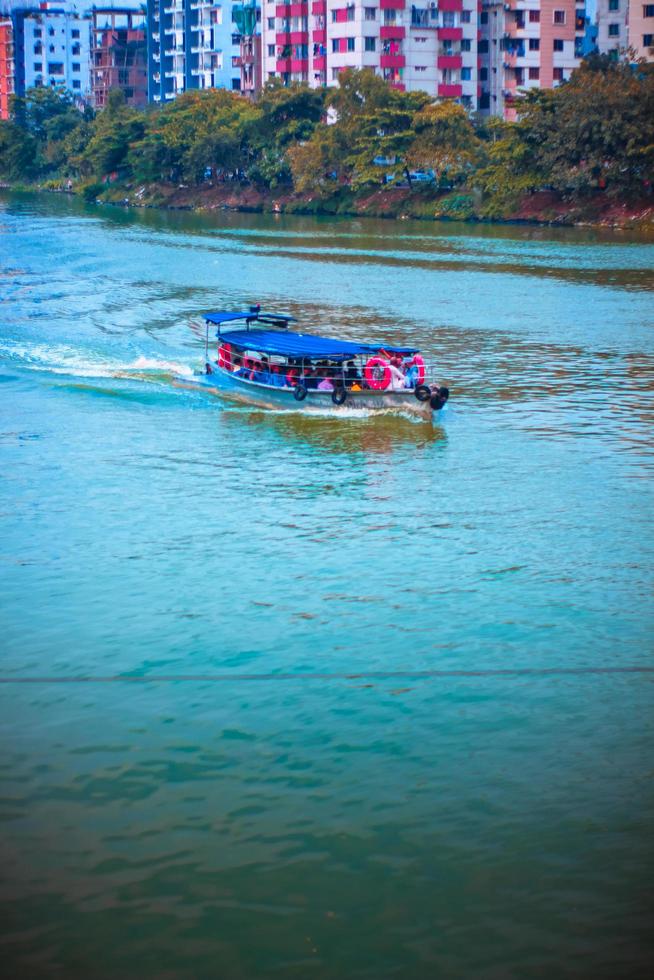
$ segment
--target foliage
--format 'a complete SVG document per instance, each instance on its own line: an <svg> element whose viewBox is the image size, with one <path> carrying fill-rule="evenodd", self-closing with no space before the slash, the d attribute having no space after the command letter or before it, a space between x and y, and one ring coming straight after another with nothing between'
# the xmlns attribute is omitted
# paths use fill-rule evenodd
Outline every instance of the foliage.
<svg viewBox="0 0 654 980"><path fill-rule="evenodd" d="M414 211L440 215L505 217L515 212L525 195L545 187L576 202L603 193L625 196L650 193L654 176L654 67L629 56L630 62L593 55L557 89L529 91L517 102L519 121L511 124L495 118L472 119L463 107L449 100L435 101L424 92L398 92L368 69L341 71L337 86L326 91L295 84L285 87L277 80L267 84L256 103L226 90L190 91L171 102L144 110L128 106L119 90L110 92L107 106L96 114L80 107L71 94L60 89L38 88L12 100L10 120L0 122L0 175L11 182L39 180L53 186L73 177L80 192L93 199L107 181L116 181L116 193L129 181L150 186L150 198L168 183L202 184L206 180L237 180L270 189L283 188L313 199L313 206L338 211L351 207L355 198L387 184L408 184ZM431 182L413 180L417 170L434 177ZM442 187L457 188L453 196L442 198Z"/></svg>

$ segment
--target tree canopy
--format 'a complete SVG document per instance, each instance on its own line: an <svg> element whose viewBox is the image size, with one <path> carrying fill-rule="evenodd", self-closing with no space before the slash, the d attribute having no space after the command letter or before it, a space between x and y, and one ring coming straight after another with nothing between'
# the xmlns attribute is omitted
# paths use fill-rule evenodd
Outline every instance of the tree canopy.
<svg viewBox="0 0 654 980"><path fill-rule="evenodd" d="M573 200L600 193L638 196L650 191L654 177L654 65L595 56L584 62L567 83L552 90L531 90L518 100L518 122L472 118L463 107L449 100L435 100L423 92L398 92L369 69L341 71L336 87L324 90L272 81L254 103L238 93L214 89L190 91L163 106L144 109L127 106L120 91L112 91L102 112L81 109L69 92L39 87L11 100L11 120L0 122L0 175L14 182L70 177L88 182L109 180L193 184L226 176L269 189L282 188L326 199L348 188L353 192L402 182L412 187L417 177L433 191L455 185L482 190L487 214L505 214L523 194L545 187Z"/></svg>

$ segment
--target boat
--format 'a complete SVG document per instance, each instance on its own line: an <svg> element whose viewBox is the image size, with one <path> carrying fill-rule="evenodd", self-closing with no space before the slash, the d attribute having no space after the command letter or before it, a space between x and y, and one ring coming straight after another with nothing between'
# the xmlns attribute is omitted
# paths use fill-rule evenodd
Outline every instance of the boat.
<svg viewBox="0 0 654 980"><path fill-rule="evenodd" d="M219 311L205 313L205 380L229 398L262 408L295 410L359 408L368 410L406 412L429 416L443 408L449 397L449 389L431 379L429 366L418 348L375 343L363 343L296 332L288 327L297 321L290 315L264 312L258 305L241 312ZM209 331L216 326L217 349L214 358L209 353Z"/></svg>

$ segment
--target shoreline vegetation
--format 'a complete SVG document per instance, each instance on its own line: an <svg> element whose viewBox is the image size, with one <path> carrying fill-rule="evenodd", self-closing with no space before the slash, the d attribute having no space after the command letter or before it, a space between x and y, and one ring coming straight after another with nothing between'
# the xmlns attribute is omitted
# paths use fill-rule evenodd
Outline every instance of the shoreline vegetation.
<svg viewBox="0 0 654 980"><path fill-rule="evenodd" d="M0 123L0 177L4 188L72 192L91 202L208 211L216 209L326 215L576 225L654 229L654 65L592 57L574 72L569 82L553 90L535 90L521 98L519 122L474 118L452 101L434 102L426 93L393 91L369 70L341 72L338 87L324 91L301 86L269 85L256 103L224 90L191 91L162 107L138 109L126 105L120 91L111 92L107 108L96 114L88 108L81 113L68 92L37 88L13 99L11 120Z"/></svg>

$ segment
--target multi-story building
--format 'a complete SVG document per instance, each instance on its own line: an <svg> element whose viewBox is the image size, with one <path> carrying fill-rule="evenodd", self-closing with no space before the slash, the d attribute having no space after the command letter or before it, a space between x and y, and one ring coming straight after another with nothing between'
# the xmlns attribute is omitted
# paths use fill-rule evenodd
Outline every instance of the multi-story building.
<svg viewBox="0 0 654 980"><path fill-rule="evenodd" d="M508 120L516 120L518 100L522 92L531 88L552 88L568 79L583 57L587 33L587 20L584 5L573 0L484 0L480 21L481 37L479 42L480 108L483 112L501 116Z"/></svg>
<svg viewBox="0 0 654 980"><path fill-rule="evenodd" d="M477 105L477 0L419 0L411 6L404 0L313 0L296 3L280 3L264 0L261 19L263 79L280 78L285 85L298 80L315 87L335 84L341 71L347 68L370 68L396 88L409 91L423 90L435 96L455 98L474 110Z"/></svg>
<svg viewBox="0 0 654 980"><path fill-rule="evenodd" d="M260 91L262 83L261 46L260 22L261 9L254 0L244 0L244 2L232 7L232 17L240 37L240 49L237 61L237 66L240 70L241 81L240 89L243 93L253 97Z"/></svg>
<svg viewBox="0 0 654 980"><path fill-rule="evenodd" d="M209 0L147 0L148 64L148 97L151 102L163 102L191 89L220 88L240 90L241 75L238 59L240 55L240 35L233 30L231 4L213 2Z"/></svg>
<svg viewBox="0 0 654 980"><path fill-rule="evenodd" d="M630 0L629 8L628 38L630 47L635 51L636 57L645 59L649 61L654 61L654 2L645 3L634 0Z"/></svg>
<svg viewBox="0 0 654 980"><path fill-rule="evenodd" d="M642 0L597 0L598 48L601 53L615 53L616 55L629 49L634 50L636 58L643 58L649 61L654 60L654 3L647 3Z"/></svg>
<svg viewBox="0 0 654 980"><path fill-rule="evenodd" d="M82 99L90 96L90 75L89 66L90 44L90 19L78 11L74 6L49 2L43 2L31 8L12 9L12 21L14 40L14 84L16 94L21 95L29 88L42 86L63 87Z"/></svg>
<svg viewBox="0 0 654 980"><path fill-rule="evenodd" d="M8 119L10 112L10 99L14 92L14 60L13 27L11 19L0 17L0 119Z"/></svg>
<svg viewBox="0 0 654 980"><path fill-rule="evenodd" d="M127 103L133 105L145 105L147 101L147 54L145 9L137 10L125 7L93 7L91 14L91 88L93 105L98 110L106 105L109 90L118 88L123 92Z"/></svg>

